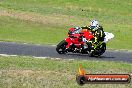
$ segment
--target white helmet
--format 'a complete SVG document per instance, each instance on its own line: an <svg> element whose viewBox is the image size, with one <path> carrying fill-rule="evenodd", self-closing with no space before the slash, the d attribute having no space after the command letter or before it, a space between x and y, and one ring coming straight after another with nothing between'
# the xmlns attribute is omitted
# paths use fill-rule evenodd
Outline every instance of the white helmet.
<svg viewBox="0 0 132 88"><path fill-rule="evenodd" d="M97 28L99 26L99 22L96 20L92 20L90 23L90 28L93 29Z"/></svg>

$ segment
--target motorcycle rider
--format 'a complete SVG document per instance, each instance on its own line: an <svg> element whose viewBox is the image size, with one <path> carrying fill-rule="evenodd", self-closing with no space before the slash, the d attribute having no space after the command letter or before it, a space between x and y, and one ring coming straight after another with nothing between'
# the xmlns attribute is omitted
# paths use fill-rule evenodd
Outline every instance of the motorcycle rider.
<svg viewBox="0 0 132 88"><path fill-rule="evenodd" d="M100 40L101 41L104 41L105 34L103 30L103 28L99 23L97 20L92 20L90 23L90 25L85 27L81 27L82 29L86 29L91 31L94 37L95 38L89 41L86 41L86 39L82 39L85 40L86 44L92 49L89 50L94 51L94 44L98 44Z"/></svg>
<svg viewBox="0 0 132 88"><path fill-rule="evenodd" d="M103 30L103 28L99 23L97 20L93 20L91 21L89 26L81 27L77 27L69 29L74 31L69 31L68 35L69 33L70 37L72 34L80 33L84 30L88 30L91 31L94 37L92 40L88 40L85 38L82 39L90 48L91 51L94 51L94 45L99 43L99 41L104 41L105 34ZM66 50L70 49L70 47L72 44L73 43L69 43L66 47ZM83 45L82 48L83 49L84 49Z"/></svg>

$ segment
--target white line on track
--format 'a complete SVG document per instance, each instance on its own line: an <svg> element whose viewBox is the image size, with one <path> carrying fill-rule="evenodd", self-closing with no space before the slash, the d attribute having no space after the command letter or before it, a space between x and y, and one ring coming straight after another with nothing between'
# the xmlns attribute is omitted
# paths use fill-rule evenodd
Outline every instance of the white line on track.
<svg viewBox="0 0 132 88"><path fill-rule="evenodd" d="M0 54L0 56L6 56L4 57L15 56L19 56L17 55L12 55L4 54Z"/></svg>
<svg viewBox="0 0 132 88"><path fill-rule="evenodd" d="M39 59L45 59L58 60L62 60L62 58L55 58L47 57L43 57L31 56L31 57ZM0 54L0 56L7 57L15 57L20 55L12 55L4 54ZM66 60L72 61L75 59L68 59ZM23 56L21 57L26 57L24 56Z"/></svg>

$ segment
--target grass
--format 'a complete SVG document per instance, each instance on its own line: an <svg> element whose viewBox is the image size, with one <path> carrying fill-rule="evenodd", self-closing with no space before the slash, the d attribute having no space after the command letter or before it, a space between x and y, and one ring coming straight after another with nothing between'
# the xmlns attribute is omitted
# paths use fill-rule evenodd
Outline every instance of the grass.
<svg viewBox="0 0 132 88"><path fill-rule="evenodd" d="M132 4L131 0L92 0L52 0L0 0L0 41L22 42L38 44L56 44L66 37L68 28L76 26L83 26L88 25L90 20L95 19L99 20L103 26L105 31L111 32L116 36L112 41L108 42L108 48L117 49L132 49L132 35L131 37L132 31L131 32L132 26L132 11L131 13ZM61 88L81 88L77 84L75 80L78 68L81 63L88 73L123 73L121 74L127 73L132 74L132 64L130 63L119 62L97 61L86 61L76 60L72 61L66 60L61 60L41 59L37 59L30 57L20 57L22 56L14 57L0 57L0 87L3 88ZM82 88L122 88L132 88L132 83L128 84L94 84L96 85L90 84L82 86Z"/></svg>
<svg viewBox="0 0 132 88"><path fill-rule="evenodd" d="M132 30L131 32L132 26L131 27L132 21L131 23L132 16L132 12L130 12L132 7L132 4L130 0L126 0L124 3L124 0L120 0L112 1L104 0L100 1L96 0L89 1L91 0L70 0L72 1L64 0L66 1L59 0L55 1L47 0L4 0L0 2L1 16L3 17L0 17L1 23L0 22L1 27L0 36L1 40L6 41L25 42L29 43L50 44L56 44L60 41L66 37L67 31L69 27L79 26L83 26L88 25L89 20L96 19L100 21L100 22L103 26L105 30L105 31L112 32L115 36L116 37L112 41L108 43L108 48L117 49L132 49L131 45L132 43L132 35L131 37Z"/></svg>
<svg viewBox="0 0 132 88"><path fill-rule="evenodd" d="M1 35L0 36L0 40L3 41L8 41L23 42L33 43L44 44L54 44L58 42L62 39L64 38L64 33L65 35L67 30L63 30L60 28L55 28L54 26L54 30L52 27L45 26L42 24L37 24L34 22L24 21L16 19L14 19L10 17L3 17L1 18L0 19L0 25L2 30L0 30ZM62 31L60 32L55 32L57 31ZM17 24L19 25L16 25Z"/></svg>
<svg viewBox="0 0 132 88"><path fill-rule="evenodd" d="M123 74L127 73L132 74L132 64L128 63L118 62L98 61L86 61L76 60L72 61L68 60L61 60L41 59L37 59L30 57L24 57L18 56L20 57L0 57L0 82L1 88L43 88L80 88L80 87L76 82L75 80L78 68L80 64L82 64L84 69L86 69L87 73L94 73L98 74L103 73L109 74L107 73L119 73ZM130 88L132 87L132 83L128 84L87 84L81 87L84 88L91 88L95 87L102 88Z"/></svg>

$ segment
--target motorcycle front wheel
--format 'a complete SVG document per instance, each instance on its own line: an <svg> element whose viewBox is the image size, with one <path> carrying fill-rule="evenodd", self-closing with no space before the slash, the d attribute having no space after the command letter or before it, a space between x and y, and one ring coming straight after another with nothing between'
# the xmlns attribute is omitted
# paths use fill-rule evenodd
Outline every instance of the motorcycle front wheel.
<svg viewBox="0 0 132 88"><path fill-rule="evenodd" d="M66 48L67 42L64 40L63 40L57 45L56 50L59 54L65 54L66 52Z"/></svg>

